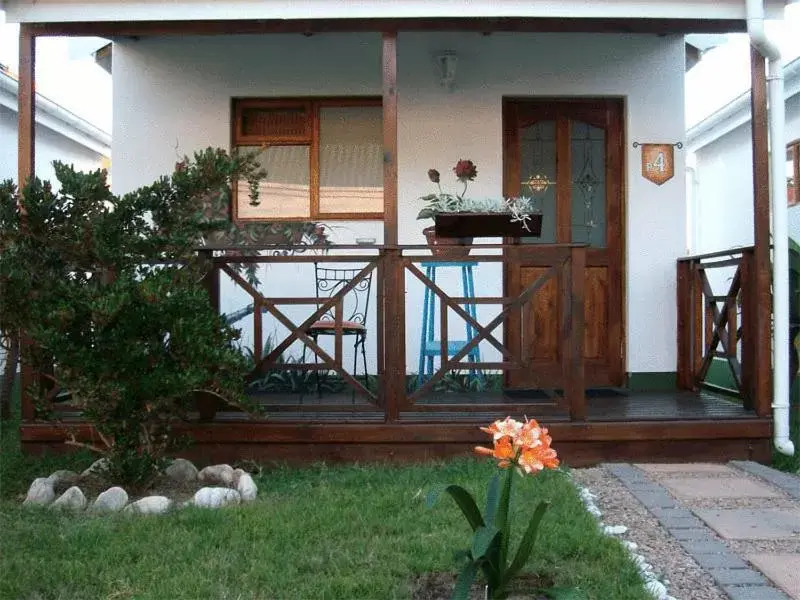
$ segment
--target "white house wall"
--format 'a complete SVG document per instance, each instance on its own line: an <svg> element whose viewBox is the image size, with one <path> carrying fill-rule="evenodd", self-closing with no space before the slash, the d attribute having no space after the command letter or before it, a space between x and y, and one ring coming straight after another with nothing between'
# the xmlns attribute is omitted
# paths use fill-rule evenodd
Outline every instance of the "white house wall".
<svg viewBox="0 0 800 600"><path fill-rule="evenodd" d="M52 165L53 161L58 160L75 166L76 170L85 171L94 170L101 167L102 155L37 123L36 128L36 175L42 179L50 180L55 184L55 173ZM9 179L17 180L17 113L0 105L0 180Z"/></svg>
<svg viewBox="0 0 800 600"><path fill-rule="evenodd" d="M640 35L519 34L401 33L398 39L398 115L400 243L424 243L421 229L430 223L415 220L420 204L418 197L432 191L425 171L438 167L449 184L452 165L460 158L471 158L478 166L479 175L470 190L474 197L500 196L502 185L502 141L501 100L503 96L623 96L626 102L626 179L627 295L626 328L627 370L633 372L673 372L676 364L675 261L685 250L685 190L680 175L684 168L683 154L676 150L676 178L659 187L641 178L640 154L631 142L675 142L683 140L683 38ZM341 95L377 95L381 94L380 37L376 34L331 34L308 37L287 35L219 37L190 37L116 42L114 53L114 191L126 192L171 170L179 156L207 146L230 146L230 98L236 96ZM407 278L408 333L406 342L408 372L417 370L422 287ZM381 223L332 223L335 242L350 242L361 235L383 240ZM439 84L433 58L445 50L457 53L459 60L454 92L448 93ZM293 294L313 291L313 272L279 274L280 266L270 267L269 290L291 281ZM501 279L499 265L482 264L476 274L479 295L500 295ZM224 311L236 310L246 299L227 296ZM481 307L480 320L486 323L495 313L496 307ZM461 295L456 277L443 282L453 294ZM299 289L297 281L305 281L308 289Z"/></svg>

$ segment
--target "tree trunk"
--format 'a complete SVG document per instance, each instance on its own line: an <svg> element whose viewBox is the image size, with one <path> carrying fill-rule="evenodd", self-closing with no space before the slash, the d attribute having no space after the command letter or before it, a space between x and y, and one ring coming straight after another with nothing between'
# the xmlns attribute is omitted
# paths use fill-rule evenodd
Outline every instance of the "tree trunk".
<svg viewBox="0 0 800 600"><path fill-rule="evenodd" d="M3 371L2 384L0 388L0 415L3 420L10 419L12 414L12 397L20 351L20 342L19 337L15 332L7 336L10 342L7 352Z"/></svg>

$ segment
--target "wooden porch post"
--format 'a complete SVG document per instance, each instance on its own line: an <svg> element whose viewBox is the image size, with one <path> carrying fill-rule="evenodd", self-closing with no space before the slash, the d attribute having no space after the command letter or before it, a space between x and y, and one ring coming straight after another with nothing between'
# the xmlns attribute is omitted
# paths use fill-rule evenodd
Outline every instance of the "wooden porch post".
<svg viewBox="0 0 800 600"><path fill-rule="evenodd" d="M19 36L18 101L18 183L20 190L35 173L35 56L36 38L27 24L21 24ZM34 402L28 391L34 383L35 377L32 366L25 358L30 341L21 331L21 338L21 415L23 420L32 420L34 416ZM24 204L21 208L24 215Z"/></svg>
<svg viewBox="0 0 800 600"><path fill-rule="evenodd" d="M397 81L397 32L387 32L383 34L382 57L383 118L384 173L384 244L390 246L396 246L398 242L398 187L397 178L398 174L397 165L397 95L396 91Z"/></svg>
<svg viewBox="0 0 800 600"><path fill-rule="evenodd" d="M404 399L405 389L405 278L401 252L396 249L399 238L398 233L397 130L397 31L383 32L382 43L383 136L384 163L383 168L384 212L384 243L387 255L382 267L386 269L386 275L378 278L383 286L383 305L377 308L386 312L382 319L385 360L383 364L383 384L385 415L387 422L397 421L400 406Z"/></svg>
<svg viewBox="0 0 800 600"><path fill-rule="evenodd" d="M677 353L677 384L679 389L695 390L695 366L696 360L693 355L694 345L694 317L693 312L694 304L692 260L678 260L677 265L677 342L678 346Z"/></svg>
<svg viewBox="0 0 800 600"><path fill-rule="evenodd" d="M585 421L587 419L585 393L585 373L583 352L584 348L584 299L586 252L586 247L574 247L570 249L570 257L562 272L562 307L561 342L564 351L562 355L564 374L564 398L569 407L571 420Z"/></svg>
<svg viewBox="0 0 800 600"><path fill-rule="evenodd" d="M746 390L745 396L751 396L757 416L769 416L770 412L772 390L771 343L771 319L772 307L771 286L769 180L769 165L766 66L765 59L756 48L751 48L751 108L754 200L754 257L749 289L744 292L751 294L753 312L751 322L755 327L744 336L751 336L752 347L758 350L749 354L754 362L751 369L746 370L751 376L752 390Z"/></svg>

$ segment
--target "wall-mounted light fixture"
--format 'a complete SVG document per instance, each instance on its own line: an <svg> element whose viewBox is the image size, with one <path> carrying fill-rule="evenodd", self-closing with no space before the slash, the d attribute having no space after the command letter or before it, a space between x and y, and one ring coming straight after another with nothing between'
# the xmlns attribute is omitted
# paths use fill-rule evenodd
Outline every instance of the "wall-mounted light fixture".
<svg viewBox="0 0 800 600"><path fill-rule="evenodd" d="M441 80L441 85L448 91L452 91L454 84L458 59L455 53L447 52L437 56L437 62L439 69Z"/></svg>

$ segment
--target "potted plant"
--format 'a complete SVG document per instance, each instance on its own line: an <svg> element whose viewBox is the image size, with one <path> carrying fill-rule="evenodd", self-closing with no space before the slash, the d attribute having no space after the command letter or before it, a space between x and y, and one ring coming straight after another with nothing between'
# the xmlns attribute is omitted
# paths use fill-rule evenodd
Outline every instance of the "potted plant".
<svg viewBox="0 0 800 600"><path fill-rule="evenodd" d="M454 194L442 192L440 172L434 168L428 171L429 180L437 185L438 193L429 194L420 198L425 203L416 218L420 219L433 218L435 224L422 230L434 254L440 256L467 256L474 237L488 236L508 237L537 236L541 234L541 212L530 198L511 198L479 200L465 197L468 186L477 176L477 166L469 159L460 159L453 169L457 179L463 186L461 193Z"/></svg>

